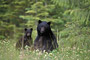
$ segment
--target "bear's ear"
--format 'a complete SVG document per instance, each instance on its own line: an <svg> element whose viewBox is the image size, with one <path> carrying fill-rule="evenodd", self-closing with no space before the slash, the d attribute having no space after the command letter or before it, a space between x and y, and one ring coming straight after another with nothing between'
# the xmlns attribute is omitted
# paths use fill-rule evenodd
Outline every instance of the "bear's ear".
<svg viewBox="0 0 90 60"><path fill-rule="evenodd" d="M42 21L40 20L38 21L39 25Z"/></svg>
<svg viewBox="0 0 90 60"><path fill-rule="evenodd" d="M52 23L50 22L46 23L49 25Z"/></svg>
<svg viewBox="0 0 90 60"><path fill-rule="evenodd" d="M27 28L23 29L26 31L27 31Z"/></svg>
<svg viewBox="0 0 90 60"><path fill-rule="evenodd" d="M30 29L33 30L33 28Z"/></svg>

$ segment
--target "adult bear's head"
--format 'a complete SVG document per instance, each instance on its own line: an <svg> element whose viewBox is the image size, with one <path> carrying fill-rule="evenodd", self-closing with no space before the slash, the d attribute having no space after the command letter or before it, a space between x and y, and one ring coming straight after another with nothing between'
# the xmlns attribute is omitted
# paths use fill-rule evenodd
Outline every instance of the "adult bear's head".
<svg viewBox="0 0 90 60"><path fill-rule="evenodd" d="M38 33L38 34L43 35L48 34L51 30L50 26L51 22L48 22L39 20L38 23L37 29Z"/></svg>

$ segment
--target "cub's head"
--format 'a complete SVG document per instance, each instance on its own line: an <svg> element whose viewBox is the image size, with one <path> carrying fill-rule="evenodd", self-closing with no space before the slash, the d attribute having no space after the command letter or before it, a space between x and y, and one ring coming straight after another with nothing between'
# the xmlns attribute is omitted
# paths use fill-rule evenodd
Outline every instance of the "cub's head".
<svg viewBox="0 0 90 60"><path fill-rule="evenodd" d="M25 34L27 37L31 37L33 29L31 28L29 29L25 28L24 31L25 29Z"/></svg>

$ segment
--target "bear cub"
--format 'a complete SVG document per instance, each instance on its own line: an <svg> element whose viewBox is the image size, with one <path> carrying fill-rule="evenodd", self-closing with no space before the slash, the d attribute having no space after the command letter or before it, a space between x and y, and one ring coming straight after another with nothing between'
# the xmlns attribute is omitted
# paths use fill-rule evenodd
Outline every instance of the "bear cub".
<svg viewBox="0 0 90 60"><path fill-rule="evenodd" d="M18 42L16 44L16 49L20 49L18 50L22 49L20 48L25 49L25 47L26 45L30 47L31 47L31 46L33 43L32 37L32 33L33 29L31 28L29 29L25 28L24 30L25 32L24 37L23 35L19 41L18 39Z"/></svg>
<svg viewBox="0 0 90 60"><path fill-rule="evenodd" d="M58 44L55 36L52 31L50 26L51 22L48 22L39 20L38 22L37 31L37 36L34 42L34 49L37 50L37 49L43 52L45 50L47 52L49 52L53 50L54 49L58 48Z"/></svg>

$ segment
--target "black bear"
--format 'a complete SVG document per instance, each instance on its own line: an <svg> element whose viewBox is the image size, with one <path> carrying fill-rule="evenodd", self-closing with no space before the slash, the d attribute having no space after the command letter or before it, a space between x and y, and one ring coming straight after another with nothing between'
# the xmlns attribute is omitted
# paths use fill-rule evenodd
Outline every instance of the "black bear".
<svg viewBox="0 0 90 60"><path fill-rule="evenodd" d="M20 40L16 43L16 49L20 49L18 50L22 49L20 48L25 49L25 47L26 45L30 47L32 45L33 41L31 35L32 37L32 31L33 29L32 28L30 29L25 28L25 30L24 28L25 32L24 36L22 36Z"/></svg>
<svg viewBox="0 0 90 60"><path fill-rule="evenodd" d="M34 42L34 49L37 50L37 49L41 51L43 51L45 50L47 52L53 51L52 50L57 48L58 46L58 44L56 38L51 30L50 23L51 25L51 22L47 22L39 20L38 22L37 31L37 36Z"/></svg>

